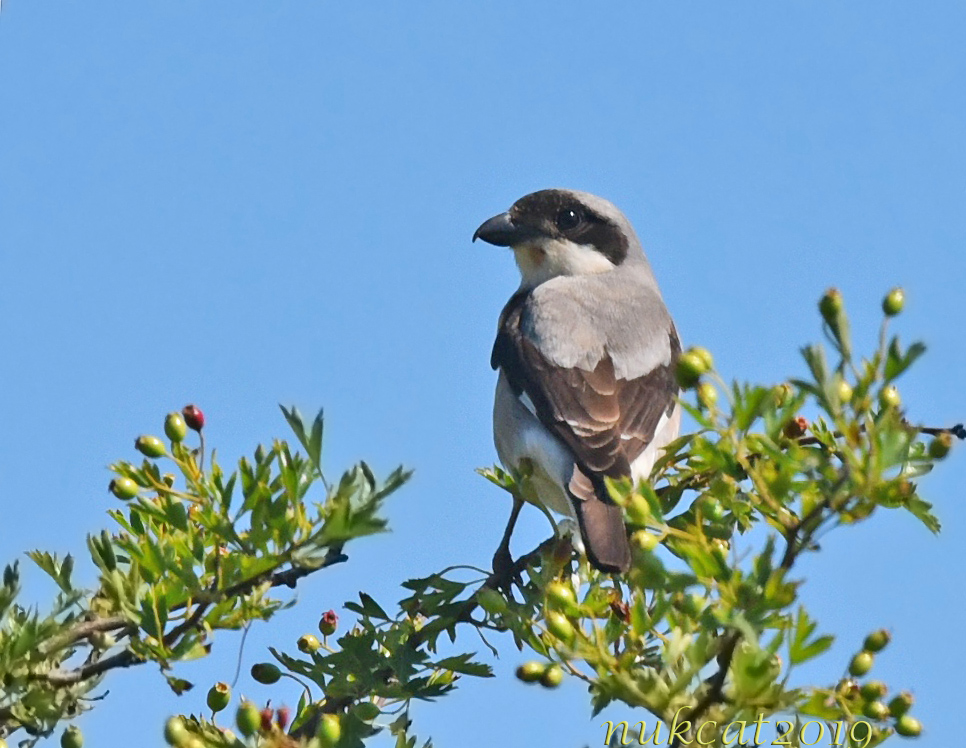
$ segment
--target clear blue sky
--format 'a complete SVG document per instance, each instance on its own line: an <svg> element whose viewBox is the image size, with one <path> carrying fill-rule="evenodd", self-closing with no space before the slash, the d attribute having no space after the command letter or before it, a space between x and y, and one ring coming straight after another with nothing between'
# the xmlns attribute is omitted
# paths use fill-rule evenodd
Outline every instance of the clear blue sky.
<svg viewBox="0 0 966 748"><path fill-rule="evenodd" d="M52 3L4 0L0 24L0 400L6 425L0 432L1 561L36 547L84 553L84 534L104 526L109 462L132 455L137 433L159 430L165 412L194 400L209 415L209 438L226 461L285 431L278 402L327 410L327 464L333 473L363 457L382 473L401 463L416 469L415 479L389 506L394 534L355 545L350 563L299 587L302 604L252 632L244 654L246 668L272 644L290 647L325 611L365 588L387 603L401 597L397 582L456 563L488 564L507 514L509 500L472 471L493 462L489 352L499 310L518 280L509 252L469 242L476 225L529 191L554 185L589 190L614 200L635 223L686 343L708 345L725 377L777 382L802 370L796 349L819 334L814 302L830 284L843 289L861 343L871 344L881 295L895 283L906 286L910 303L897 324L905 339L925 339L929 355L900 386L912 419L940 425L966 419L963 289L966 278L966 7L956 2L625 2L215 3ZM880 678L915 689L927 746L954 746L962 736L965 451L922 483L946 527L937 540L908 515L882 514L857 530L835 534L803 566L807 600L825 627L841 636L821 668L832 680L868 630L887 625L895 640L876 666ZM572 681L555 693L524 687L510 675L520 658L505 640L497 679L472 683L438 704L415 709L417 733L442 746L581 746L602 741L582 688ZM232 676L238 638L222 637L211 660L178 669L200 687L179 701L147 667L111 676L109 700L80 721L91 746L161 745L161 722L170 712L199 710L209 683ZM548 533L544 518L530 510L516 535L516 550L528 549ZM27 597L45 599L40 572L27 567ZM276 694L243 676L238 689L260 700Z"/></svg>

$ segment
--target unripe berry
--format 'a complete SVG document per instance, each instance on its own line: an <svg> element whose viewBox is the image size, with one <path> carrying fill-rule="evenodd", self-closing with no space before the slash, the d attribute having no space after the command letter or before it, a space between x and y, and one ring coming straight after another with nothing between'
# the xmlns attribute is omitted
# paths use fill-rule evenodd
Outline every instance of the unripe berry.
<svg viewBox="0 0 966 748"><path fill-rule="evenodd" d="M221 711L228 705L231 695L231 690L229 684L222 682L218 682L210 688L207 694L206 702L209 708L215 713Z"/></svg>
<svg viewBox="0 0 966 748"><path fill-rule="evenodd" d="M82 733L78 727L72 725L65 729L61 736L60 743L62 748L82 748L83 744L83 737Z"/></svg>
<svg viewBox="0 0 966 748"><path fill-rule="evenodd" d="M137 495L139 489L137 484L132 479L125 477L120 477L112 480L109 485L109 491L114 494L117 498L124 500L129 500L133 498Z"/></svg>
<svg viewBox="0 0 966 748"><path fill-rule="evenodd" d="M716 405L718 397L718 389L710 382L706 381L700 383L697 388L697 397L700 404L705 408L710 410Z"/></svg>
<svg viewBox="0 0 966 748"><path fill-rule="evenodd" d="M339 742L342 733L341 722L339 715L328 713L322 716L316 736L323 748L332 748Z"/></svg>
<svg viewBox="0 0 966 748"><path fill-rule="evenodd" d="M714 367L713 357L709 350L700 346L695 346L690 349L690 353L691 353L698 357L702 364L705 372L711 371Z"/></svg>
<svg viewBox="0 0 966 748"><path fill-rule="evenodd" d="M869 634L865 639L863 645L864 650L875 653L881 651L888 645L891 640L891 633L886 629L880 629Z"/></svg>
<svg viewBox="0 0 966 748"><path fill-rule="evenodd" d="M332 634L336 631L338 623L338 617L334 610L328 610L321 617L318 626L320 631L324 636L328 636Z"/></svg>
<svg viewBox="0 0 966 748"><path fill-rule="evenodd" d="M631 537L632 542L641 550L649 552L654 550L660 542L657 536L645 530L640 530L633 533Z"/></svg>
<svg viewBox="0 0 966 748"><path fill-rule="evenodd" d="M520 665L516 670L516 677L525 683L533 683L539 681L543 675L545 668L544 664L536 661L529 661Z"/></svg>
<svg viewBox="0 0 966 748"><path fill-rule="evenodd" d="M893 717L899 718L906 714L914 704L914 697L909 691L902 691L890 700L888 705L890 713Z"/></svg>
<svg viewBox="0 0 966 748"><path fill-rule="evenodd" d="M896 733L904 737L918 737L922 732L922 724L916 719L908 714L905 714L898 719L895 724Z"/></svg>
<svg viewBox="0 0 966 748"><path fill-rule="evenodd" d="M564 677L564 673L561 667L556 664L552 664L545 668L540 678L540 684L547 688L556 688L561 684Z"/></svg>
<svg viewBox="0 0 966 748"><path fill-rule="evenodd" d="M183 718L179 716L171 716L165 724L164 733L165 741L172 746L180 746L186 742L190 735L185 725Z"/></svg>
<svg viewBox="0 0 966 748"><path fill-rule="evenodd" d="M705 519L711 522L719 522L724 518L725 512L724 507L718 499L708 496L706 496L700 499L699 507Z"/></svg>
<svg viewBox="0 0 966 748"><path fill-rule="evenodd" d="M298 639L297 645L298 649L304 653L309 654L318 651L321 645L317 637L311 634L305 634Z"/></svg>
<svg viewBox="0 0 966 748"><path fill-rule="evenodd" d="M261 716L259 710L255 704L249 701L246 701L241 703L236 713L236 725L243 736L248 737L256 733L259 729L261 721Z"/></svg>
<svg viewBox="0 0 966 748"><path fill-rule="evenodd" d="M642 526L646 524L651 517L651 509L646 499L640 493L632 493L626 507L627 519L632 524Z"/></svg>
<svg viewBox="0 0 966 748"><path fill-rule="evenodd" d="M838 315L842 310L844 305L841 293L837 288L829 288L820 300L819 305L819 310L824 320L830 325L834 325Z"/></svg>
<svg viewBox="0 0 966 748"><path fill-rule="evenodd" d="M576 597L572 588L567 584L559 580L556 580L549 583L546 588L546 594L548 602L558 608L566 608L576 603Z"/></svg>
<svg viewBox="0 0 966 748"><path fill-rule="evenodd" d="M187 426L184 418L182 414L178 412L172 412L166 416L164 424L164 430L167 437L174 443L179 443L184 439L187 433Z"/></svg>
<svg viewBox="0 0 966 748"><path fill-rule="evenodd" d="M783 407L793 393L792 386L787 382L774 386L772 393L776 407Z"/></svg>
<svg viewBox="0 0 966 748"><path fill-rule="evenodd" d="M879 394L879 400L880 404L883 409L890 408L898 408L901 404L901 398L897 388L893 385L888 385L881 390Z"/></svg>
<svg viewBox="0 0 966 748"><path fill-rule="evenodd" d="M575 633L573 626L565 615L557 611L549 611L546 616L546 622L548 631L554 636L563 641L568 643L573 640Z"/></svg>
<svg viewBox="0 0 966 748"><path fill-rule="evenodd" d="M853 394L853 389L849 382L844 379L840 379L837 384L837 393L839 400L842 404L846 404L850 402L854 393Z"/></svg>
<svg viewBox="0 0 966 748"><path fill-rule="evenodd" d="M886 695L888 688L884 682L880 681L869 681L861 686L860 691L863 699L867 701L873 701L881 698Z"/></svg>
<svg viewBox="0 0 966 748"><path fill-rule="evenodd" d="M135 442L135 448L149 458L157 458L166 455L166 449L163 443L159 438L149 435L142 435L137 438Z"/></svg>
<svg viewBox="0 0 966 748"><path fill-rule="evenodd" d="M199 432L203 429L205 422L205 418L202 410L193 404L189 404L184 407L181 412L188 427L195 431Z"/></svg>
<svg viewBox="0 0 966 748"><path fill-rule="evenodd" d="M889 715L889 711L887 706L881 701L876 700L865 703L862 709L863 715L875 720L885 720Z"/></svg>
<svg viewBox="0 0 966 748"><path fill-rule="evenodd" d="M706 359L699 354L694 350L689 350L681 355L678 360L676 368L676 376L678 384L683 388L687 389L696 385L702 375L708 371L706 364Z"/></svg>
<svg viewBox="0 0 966 748"><path fill-rule="evenodd" d="M901 312L904 306L904 292L901 287L894 288L883 298L882 305L883 312L890 317L897 315Z"/></svg>
<svg viewBox="0 0 966 748"><path fill-rule="evenodd" d="M861 677L867 674L873 666L874 662L874 657L872 653L867 651L862 651L853 657L849 665L849 673L855 677Z"/></svg>
<svg viewBox="0 0 966 748"><path fill-rule="evenodd" d="M951 449L953 444L953 436L949 433L943 433L936 436L929 445L928 449L928 453L930 457L937 460L945 458Z"/></svg>
<svg viewBox="0 0 966 748"><path fill-rule="evenodd" d="M281 678L281 671L277 666L271 663L257 663L251 667L251 675L257 682L268 685L276 683Z"/></svg>

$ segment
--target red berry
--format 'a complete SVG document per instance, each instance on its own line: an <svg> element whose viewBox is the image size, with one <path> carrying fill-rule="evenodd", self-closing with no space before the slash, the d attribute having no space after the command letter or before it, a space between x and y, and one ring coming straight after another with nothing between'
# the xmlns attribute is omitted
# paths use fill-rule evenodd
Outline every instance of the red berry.
<svg viewBox="0 0 966 748"><path fill-rule="evenodd" d="M330 610L322 614L319 624L319 629L323 636L328 636L334 633L338 624L338 617L334 610Z"/></svg>
<svg viewBox="0 0 966 748"><path fill-rule="evenodd" d="M203 429L205 422L205 418L202 410L193 404L188 404L182 410L182 414L187 425L191 429L199 432Z"/></svg>
<svg viewBox="0 0 966 748"><path fill-rule="evenodd" d="M276 720L278 725L281 730L284 730L288 724L290 719L290 708L283 706L276 711Z"/></svg>
<svg viewBox="0 0 966 748"><path fill-rule="evenodd" d="M271 732L273 725L274 712L270 707L266 707L260 711L261 721L261 726L260 728L262 732Z"/></svg>

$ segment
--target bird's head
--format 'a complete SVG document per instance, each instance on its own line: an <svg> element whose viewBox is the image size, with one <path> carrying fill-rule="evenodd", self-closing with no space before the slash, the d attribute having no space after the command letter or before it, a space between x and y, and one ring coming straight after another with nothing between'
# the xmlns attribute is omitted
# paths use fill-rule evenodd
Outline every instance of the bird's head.
<svg viewBox="0 0 966 748"><path fill-rule="evenodd" d="M532 287L559 275L590 275L612 271L629 259L643 257L639 241L629 222L617 207L607 200L588 193L561 189L546 189L529 194L517 200L509 210L487 220L478 228L473 237L498 246L509 246L513 251L520 270L524 287Z"/></svg>

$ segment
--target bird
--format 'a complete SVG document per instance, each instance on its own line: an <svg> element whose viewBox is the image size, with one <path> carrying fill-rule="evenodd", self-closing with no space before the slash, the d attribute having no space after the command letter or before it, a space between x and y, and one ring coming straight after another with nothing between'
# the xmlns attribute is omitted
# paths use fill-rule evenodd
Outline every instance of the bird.
<svg viewBox="0 0 966 748"><path fill-rule="evenodd" d="M621 509L608 494L606 478L647 479L661 450L678 436L681 418L675 369L682 348L679 337L642 246L628 218L608 200L586 192L555 188L532 192L480 225L472 238L512 250L522 280L500 314L490 365L498 372L493 411L493 438L500 461L507 470L526 470L542 506L566 517L590 563L601 572L624 573L631 567L631 552ZM493 567L512 565L508 543L523 502L517 497Z"/></svg>

